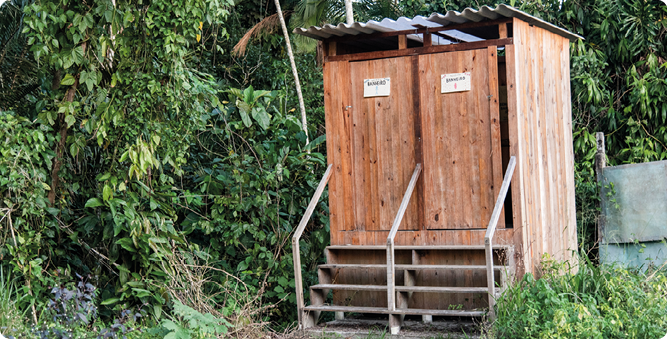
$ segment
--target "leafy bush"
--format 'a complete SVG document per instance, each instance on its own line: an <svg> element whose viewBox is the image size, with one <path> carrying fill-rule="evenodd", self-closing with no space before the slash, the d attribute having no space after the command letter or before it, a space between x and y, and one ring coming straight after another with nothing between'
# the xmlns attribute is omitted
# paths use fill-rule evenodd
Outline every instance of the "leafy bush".
<svg viewBox="0 0 667 339"><path fill-rule="evenodd" d="M53 287L51 292L55 297L48 302L48 306L42 313L43 322L33 327L28 336L41 339L54 338L64 339L71 338L125 338L125 334L137 329L127 325L134 324L145 312L134 313L128 310L123 310L115 321L107 327L98 317L96 302L97 302L96 289L85 277L77 274L79 280L71 290L64 285Z"/></svg>
<svg viewBox="0 0 667 339"><path fill-rule="evenodd" d="M578 266L552 261L544 260L544 275L538 280L530 273L511 287L498 299L497 308L498 317L492 333L496 338L659 338L667 334L667 272L653 269L644 272L617 266L597 266L585 257Z"/></svg>
<svg viewBox="0 0 667 339"><path fill-rule="evenodd" d="M251 295L261 294L262 303L277 304L284 300L279 306L271 309L272 316L286 326L295 316L294 281L290 237L309 201L326 165L324 155L313 151L324 141L324 137L316 138L307 147L299 119L289 113L284 104L286 97L283 91L260 91L249 87L243 90L229 90L224 110L216 110L207 119L208 129L198 136L198 145L192 149L195 155L187 168L190 191L184 191L178 197L180 205L190 206L183 225L190 241L206 249L210 261L219 263L222 268L237 275L247 286ZM306 263L313 264L322 259L320 254L329 240L327 210L324 202L313 218L313 223L302 245ZM314 273L305 278L312 280L317 279Z"/></svg>
<svg viewBox="0 0 667 339"><path fill-rule="evenodd" d="M168 339L190 339L215 337L217 335L224 335L228 333L228 328L232 325L223 318L217 318L209 313L203 314L190 307L184 305L177 301L174 305L174 315L181 321L165 320L160 324L170 332L163 338Z"/></svg>

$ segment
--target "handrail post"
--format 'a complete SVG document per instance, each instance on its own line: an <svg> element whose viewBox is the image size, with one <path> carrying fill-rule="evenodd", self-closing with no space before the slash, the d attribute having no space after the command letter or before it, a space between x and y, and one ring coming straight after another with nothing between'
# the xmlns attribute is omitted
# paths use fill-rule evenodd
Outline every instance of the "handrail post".
<svg viewBox="0 0 667 339"><path fill-rule="evenodd" d="M511 181L516 164L516 160L515 156L512 156L508 164L500 191L497 198L496 202L485 236L485 254L487 270L487 282L489 297L489 316L491 320L495 320L496 316L494 308L495 304L495 287L494 278L493 255L493 246L492 244L493 238L496 228Z"/></svg>
<svg viewBox="0 0 667 339"><path fill-rule="evenodd" d="M415 187L422 168L421 163L417 163L411 179L404 195L402 201L387 238L387 291L388 309L390 312L396 310L395 289L395 263L394 240L406 210ZM397 334L401 326L394 322L400 322L400 318L398 321L393 314L389 314L390 320L390 328L391 334Z"/></svg>
<svg viewBox="0 0 667 339"><path fill-rule="evenodd" d="M303 291L303 284L302 280L299 241L301 236L330 178L332 173L332 168L333 164L329 164L313 196L310 201L308 206L292 238L292 243L293 261L295 273L295 284L299 329L303 329L310 326L314 326L314 323L305 323L303 318L305 305Z"/></svg>

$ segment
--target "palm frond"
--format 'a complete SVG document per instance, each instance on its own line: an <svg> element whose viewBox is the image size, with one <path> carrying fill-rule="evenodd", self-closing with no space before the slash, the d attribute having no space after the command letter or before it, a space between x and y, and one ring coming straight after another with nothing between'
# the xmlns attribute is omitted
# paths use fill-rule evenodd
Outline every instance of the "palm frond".
<svg viewBox="0 0 667 339"><path fill-rule="evenodd" d="M6 110L14 108L29 95L39 88L37 72L37 66L34 62L29 53L27 37L21 33L23 26L23 9L32 2L28 0L11 0L0 5L0 110Z"/></svg>
<svg viewBox="0 0 667 339"><path fill-rule="evenodd" d="M234 55L241 56L245 55L246 50L249 43L253 38L256 38L264 34L271 34L280 28L280 23L278 13L272 15L265 18L248 30L234 47L232 51ZM283 11L283 16L286 17L293 13L291 11Z"/></svg>

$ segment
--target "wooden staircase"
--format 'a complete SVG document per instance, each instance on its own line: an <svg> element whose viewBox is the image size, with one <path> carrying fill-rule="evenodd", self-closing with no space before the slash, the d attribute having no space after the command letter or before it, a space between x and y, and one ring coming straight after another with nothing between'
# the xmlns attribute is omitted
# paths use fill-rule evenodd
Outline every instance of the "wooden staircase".
<svg viewBox="0 0 667 339"><path fill-rule="evenodd" d="M404 274L402 283L394 286L396 305L393 311L386 306L378 307L326 304L327 296L330 290L388 292L388 283L375 285L367 284L350 284L338 283L337 277L346 272L359 275L368 274L369 269L375 272L387 269L387 264L338 263L339 254L354 252L359 253L358 258L373 257L372 252L379 251L386 251L386 246L329 246L326 250L327 264L318 266L319 284L310 287L310 305L304 307L304 327L315 326L321 312L337 312L336 318L341 320L343 312L355 313L388 314L392 333L397 333L401 326L405 315L421 315L425 321L430 321L432 316L459 317L480 317L486 314L486 310L478 309L463 310L459 309L434 309L412 308L414 293L433 295L448 293L481 295L489 293L488 286L463 287L457 286L443 286L444 280L433 286L424 286L416 284L418 275L425 272L438 273L443 276L449 272L478 271L482 276L486 273L487 265L421 264L420 260L422 252L440 254L454 254L459 251L485 251L485 246L394 246L399 257L406 258L408 253L412 259L410 264L395 264L393 269ZM494 246L493 249L496 254L494 261L499 262L507 258L503 265L494 265L494 299L506 287L509 274L513 248L506 246ZM362 255L366 251L370 255Z"/></svg>
<svg viewBox="0 0 667 339"><path fill-rule="evenodd" d="M391 333L398 334L405 315L422 315L426 322L434 316L453 316L480 317L487 313L481 308L462 310L456 305L455 309L440 307L419 308L410 306L416 304L415 295L452 294L475 295L486 294L488 298L488 314L491 319L495 317L494 310L495 300L507 285L509 277L514 270L512 246L492 245L494 233L510 183L516 163L515 157L511 157L486 233L484 245L395 246L394 241L421 170L421 164L417 164L388 236L386 245L373 245L369 246L347 245L328 246L325 252L328 264L318 266L319 284L310 287L310 306L304 304L299 245L299 239L331 175L332 164L328 167L292 239L296 294L299 322L301 329L315 326L322 311L336 312L336 319L342 318L344 312L388 314ZM432 273L436 276L465 271L481 271L485 276L486 286L447 286L446 281L440 278L421 279L420 274ZM330 290L343 292L354 291L369 294L386 294L386 302L374 298L361 300L361 306L348 298L341 304L341 298L334 298L334 305L325 303ZM451 253L461 252L479 252L485 264L448 264ZM352 271L352 277L362 277L367 274L367 279L355 279L366 283L339 282L338 276ZM364 258L380 258L372 263L359 261ZM435 256L439 259L422 262L421 258ZM402 276L402 282L397 284L397 276ZM382 257L386 251L386 263ZM387 274L377 274L383 271Z"/></svg>

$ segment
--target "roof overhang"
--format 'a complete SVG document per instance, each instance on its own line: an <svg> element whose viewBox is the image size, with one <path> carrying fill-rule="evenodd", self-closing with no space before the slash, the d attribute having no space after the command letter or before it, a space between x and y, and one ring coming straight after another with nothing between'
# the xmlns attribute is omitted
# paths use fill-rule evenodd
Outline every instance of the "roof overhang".
<svg viewBox="0 0 667 339"><path fill-rule="evenodd" d="M432 45L444 45L454 43L458 40L460 42L470 42L484 40L473 35L454 29L462 24L496 20L507 18L515 18L567 38L571 41L575 41L583 37L507 5L501 4L494 9L485 5L479 10L468 8L461 12L449 11L445 14L434 13L428 17L418 16L411 18L401 17L396 20L386 18L381 21L356 22L350 25L341 23L336 26L328 24L321 27L312 25L309 29L301 28L296 28L293 33L319 40L334 38L339 39L348 36L357 36L367 34L403 31L414 29L418 27L436 29L446 36L433 36ZM409 40L423 40L423 34L407 34ZM442 30L442 28L452 26L453 30Z"/></svg>

